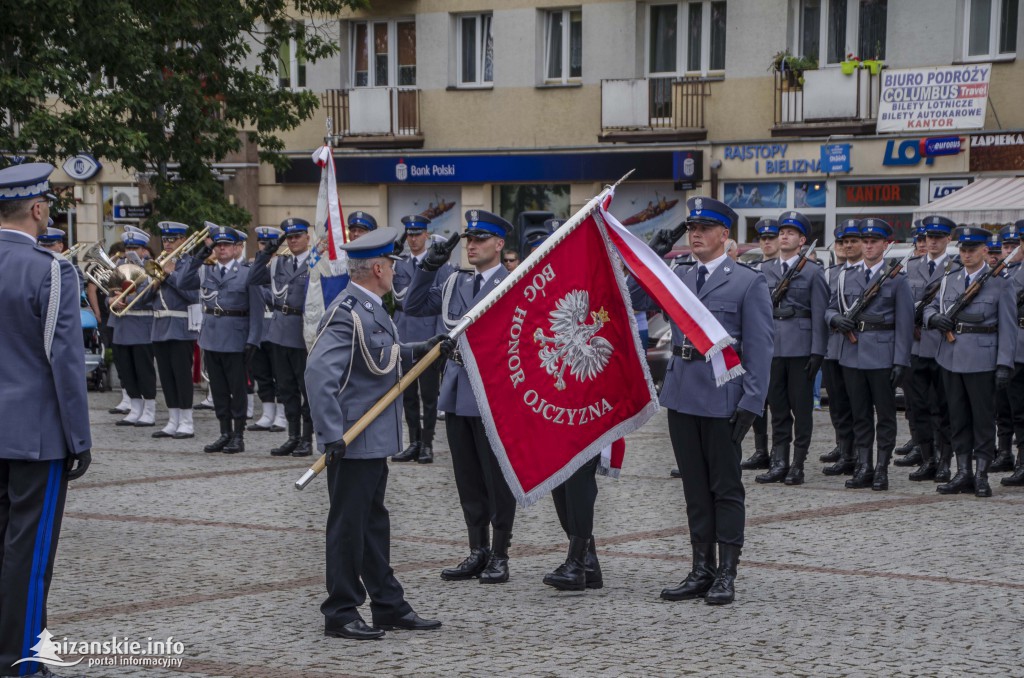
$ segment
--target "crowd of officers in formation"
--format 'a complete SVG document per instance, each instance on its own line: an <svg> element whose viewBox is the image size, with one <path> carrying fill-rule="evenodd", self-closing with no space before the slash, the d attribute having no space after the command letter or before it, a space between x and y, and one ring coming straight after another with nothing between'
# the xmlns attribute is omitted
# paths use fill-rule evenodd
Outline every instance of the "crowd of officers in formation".
<svg viewBox="0 0 1024 678"><path fill-rule="evenodd" d="M974 226L959 226L943 216L929 216L916 223L914 256L885 259L886 247L893 234L890 225L880 219L846 220L835 229L835 266L806 265L801 248L808 235L809 221L797 212L785 212L778 221L765 218L756 224L765 258L757 266L765 276L772 294L775 338L766 413L754 426L755 453L742 463L743 470L766 470L754 478L757 483L803 484L812 430L812 383L820 367L829 399L829 413L835 432L835 448L820 457L825 476L848 476L846 488L889 489L889 465L895 451L904 455L894 464L917 468L909 474L909 481L935 481L938 493L992 496L990 472L1013 472L1000 480L1006 486L1024 485L1024 345L1024 269L1019 265L1023 220L994 232ZM897 450L897 387L902 388L912 440ZM1016 462L1010 445L1015 433L1019 444ZM958 245L958 255L947 254L951 241ZM777 294L784 280L788 283L784 295Z"/></svg>

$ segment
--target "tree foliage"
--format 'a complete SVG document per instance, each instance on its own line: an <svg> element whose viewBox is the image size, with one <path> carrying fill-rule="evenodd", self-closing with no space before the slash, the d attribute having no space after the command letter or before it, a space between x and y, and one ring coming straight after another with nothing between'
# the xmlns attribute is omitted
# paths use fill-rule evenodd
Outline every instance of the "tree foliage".
<svg viewBox="0 0 1024 678"><path fill-rule="evenodd" d="M149 176L159 196L156 207L161 217L191 223L217 216L225 223L247 223L245 211L228 205L210 167L241 147L240 129L258 146L261 160L281 167L284 144L278 133L294 128L314 113L319 103L314 93L277 87L280 49L293 41L298 57L310 63L331 55L338 49L337 24L329 19L344 9L368 5L365 0L0 0L0 156L30 156L55 163L82 152L122 164L126 169Z"/></svg>

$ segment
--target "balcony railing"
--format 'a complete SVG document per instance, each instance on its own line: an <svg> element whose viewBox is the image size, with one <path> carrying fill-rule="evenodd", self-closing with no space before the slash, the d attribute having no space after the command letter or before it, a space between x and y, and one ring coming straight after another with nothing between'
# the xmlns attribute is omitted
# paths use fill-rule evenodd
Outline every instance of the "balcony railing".
<svg viewBox="0 0 1024 678"><path fill-rule="evenodd" d="M322 104L332 123L331 133L333 142L338 146L379 147L421 147L423 143L420 127L419 89L403 87L383 87L379 88L358 88L347 90L326 90L322 96Z"/></svg>
<svg viewBox="0 0 1024 678"><path fill-rule="evenodd" d="M698 140L706 138L705 115L705 100L710 94L710 85L707 79L695 76L680 77L654 77L639 79L614 79L602 81L602 141Z"/></svg>
<svg viewBox="0 0 1024 678"><path fill-rule="evenodd" d="M881 78L867 69L858 69L849 75L836 68L803 71L801 83L799 74L791 72L776 73L774 77L774 119L773 136L799 135L814 130L826 130L832 133L872 133L875 128L880 90Z"/></svg>

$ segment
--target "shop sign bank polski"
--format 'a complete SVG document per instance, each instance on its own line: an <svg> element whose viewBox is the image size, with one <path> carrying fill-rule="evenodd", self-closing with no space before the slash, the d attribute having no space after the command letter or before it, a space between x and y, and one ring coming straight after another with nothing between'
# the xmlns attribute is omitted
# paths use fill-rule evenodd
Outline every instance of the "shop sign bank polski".
<svg viewBox="0 0 1024 678"><path fill-rule="evenodd" d="M877 132L932 131L979 129L984 127L991 69L991 64L970 64L917 69L882 70L877 120Z"/></svg>

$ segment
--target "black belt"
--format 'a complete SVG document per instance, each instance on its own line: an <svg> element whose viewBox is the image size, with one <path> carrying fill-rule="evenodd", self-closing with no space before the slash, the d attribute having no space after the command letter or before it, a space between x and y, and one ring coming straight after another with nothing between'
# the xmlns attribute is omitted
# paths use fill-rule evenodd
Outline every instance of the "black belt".
<svg viewBox="0 0 1024 678"><path fill-rule="evenodd" d="M773 311L773 318L777 320L784 320L796 318L811 318L811 310L791 308L775 308Z"/></svg>
<svg viewBox="0 0 1024 678"><path fill-rule="evenodd" d="M895 330L895 323L876 323L861 321L857 323L856 331L859 332L884 331Z"/></svg>
<svg viewBox="0 0 1024 678"><path fill-rule="evenodd" d="M962 323L956 323L954 330L954 334L993 334L998 332L998 325L990 325L986 326L982 325L966 325Z"/></svg>
<svg viewBox="0 0 1024 678"><path fill-rule="evenodd" d="M672 355L680 357L684 360L690 361L700 359L704 359L704 355L694 347L689 345L683 346L676 346L674 345L672 349Z"/></svg>
<svg viewBox="0 0 1024 678"><path fill-rule="evenodd" d="M293 316L299 316L303 315L303 310L300 308L291 307L286 305L278 304L273 305L274 310L278 311L286 315Z"/></svg>
<svg viewBox="0 0 1024 678"><path fill-rule="evenodd" d="M250 314L248 310L230 310L213 307L204 307L203 311L206 314L212 315L216 317L246 317Z"/></svg>

